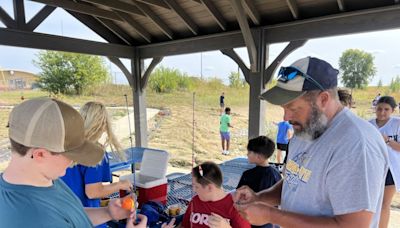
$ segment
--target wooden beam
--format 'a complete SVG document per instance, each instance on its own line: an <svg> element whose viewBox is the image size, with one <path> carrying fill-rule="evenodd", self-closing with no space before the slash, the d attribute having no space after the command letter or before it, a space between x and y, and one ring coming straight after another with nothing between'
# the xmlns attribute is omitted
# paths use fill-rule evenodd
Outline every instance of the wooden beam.
<svg viewBox="0 0 400 228"><path fill-rule="evenodd" d="M153 21L153 22L168 38L172 40L174 36L172 31L165 22L150 9L147 4L146 4L139 2L135 2L136 6L149 18Z"/></svg>
<svg viewBox="0 0 400 228"><path fill-rule="evenodd" d="M299 10L297 5L296 0L286 0L286 1L291 12L294 19L299 19L300 15L299 17Z"/></svg>
<svg viewBox="0 0 400 228"><path fill-rule="evenodd" d="M64 9L69 10L80 13L98 17L117 21L123 21L119 16L114 13L114 12L102 9L92 6L90 6L86 4L76 3L71 1L65 0L32 0L30 1L38 2L56 7L60 7Z"/></svg>
<svg viewBox="0 0 400 228"><path fill-rule="evenodd" d="M234 12L236 16L245 41L248 52L250 63L250 68L252 72L256 70L257 68L256 64L257 62L257 49L255 43L255 41L253 37L243 8L242 1L240 0L231 0L231 4Z"/></svg>
<svg viewBox="0 0 400 228"><path fill-rule="evenodd" d="M138 46L139 53L141 58L151 58L159 56L167 56L207 51L241 47L245 45L244 41L243 36L240 31L235 31L233 32L227 32L220 34L216 34L196 37L184 39L152 44Z"/></svg>
<svg viewBox="0 0 400 228"><path fill-rule="evenodd" d="M213 2L210 0L200 0L207 9L211 15L221 28L224 32L225 31L227 30L227 26L226 22L224 18Z"/></svg>
<svg viewBox="0 0 400 228"><path fill-rule="evenodd" d="M198 35L199 33L199 28L186 12L183 10L179 4L177 4L175 0L164 0L165 2L169 7L171 9L179 16L184 23L190 30L194 35Z"/></svg>
<svg viewBox="0 0 400 228"><path fill-rule="evenodd" d="M144 90L146 88L148 81L149 78L152 72L157 65L162 61L163 57L154 57L151 63L144 73L142 78L141 81L141 90Z"/></svg>
<svg viewBox="0 0 400 228"><path fill-rule="evenodd" d="M106 57L119 68L123 73L127 79L130 86L133 87L133 78L131 73L120 60L119 58L111 56Z"/></svg>
<svg viewBox="0 0 400 228"><path fill-rule="evenodd" d="M95 17L80 13L68 10L66 11L71 14L74 17L93 31L105 40L110 43L121 44L125 45L126 43L111 31L96 19Z"/></svg>
<svg viewBox="0 0 400 228"><path fill-rule="evenodd" d="M36 33L27 31L21 31L10 29L0 28L0 45L5 45L30 48L61 51L80 53L85 54L107 56L111 56L125 58L133 58L134 55L132 47L128 46L98 42L66 37L59 36L40 33Z"/></svg>
<svg viewBox="0 0 400 228"><path fill-rule="evenodd" d="M400 5L392 5L394 6L384 7L373 9L345 12L340 14L298 21L284 24L264 27L267 33L267 43L287 42L288 41L303 39L309 39L323 37L358 33L362 32L377 31L389 29L398 29L400 26Z"/></svg>
<svg viewBox="0 0 400 228"><path fill-rule="evenodd" d="M343 11L341 12L345 11L345 9L344 0L337 0L338 6L340 11Z"/></svg>
<svg viewBox="0 0 400 228"><path fill-rule="evenodd" d="M33 17L31 19L27 24L27 28L29 31L33 31L49 16L56 8L52 6L46 5Z"/></svg>
<svg viewBox="0 0 400 228"><path fill-rule="evenodd" d="M146 4L149 5L162 8L166 9L171 10L170 8L164 1L160 0L136 0L137 2L141 2Z"/></svg>
<svg viewBox="0 0 400 228"><path fill-rule="evenodd" d="M149 43L151 43L151 35L139 24L128 14L120 11L115 11L119 17L121 17L126 23L130 25L130 27L134 29L139 35Z"/></svg>
<svg viewBox="0 0 400 228"><path fill-rule="evenodd" d="M244 76L247 83L250 83L249 78L250 74L250 70L249 69L237 53L232 49L224 49L219 51L223 54L229 57L235 62L236 62L243 73Z"/></svg>
<svg viewBox="0 0 400 228"><path fill-rule="evenodd" d="M255 25L260 25L261 21L259 13L252 0L244 0L243 3L244 8L247 14Z"/></svg>
<svg viewBox="0 0 400 228"><path fill-rule="evenodd" d="M25 10L24 5L24 1L22 0L13 0L14 12L14 20L16 21L17 25L17 27L21 29L25 29L26 23Z"/></svg>
<svg viewBox="0 0 400 228"><path fill-rule="evenodd" d="M291 41L282 51L268 67L265 71L264 78L264 84L268 83L268 82L272 77L274 75L277 68L286 57L291 53L304 45L307 41L308 40L297 40L295 41Z"/></svg>
<svg viewBox="0 0 400 228"><path fill-rule="evenodd" d="M110 20L101 18L94 18L96 19L104 26L109 30L112 32L127 44L131 46L136 45L137 43L133 38L120 27Z"/></svg>
<svg viewBox="0 0 400 228"><path fill-rule="evenodd" d="M17 27L17 25L16 21L13 20L4 9L0 6L0 21L2 21L2 22L7 28L11 28L13 29Z"/></svg>
<svg viewBox="0 0 400 228"><path fill-rule="evenodd" d="M108 7L112 9L113 9L127 13L132 14L143 16L145 16L141 10L140 10L134 5L124 2L117 0L111 0L113 1L105 0L81 0L90 3L91 3Z"/></svg>

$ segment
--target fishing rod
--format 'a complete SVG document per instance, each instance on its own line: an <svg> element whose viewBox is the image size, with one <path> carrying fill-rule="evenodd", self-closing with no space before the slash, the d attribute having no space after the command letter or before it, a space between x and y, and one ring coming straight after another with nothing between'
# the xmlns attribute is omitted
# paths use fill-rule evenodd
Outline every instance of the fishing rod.
<svg viewBox="0 0 400 228"><path fill-rule="evenodd" d="M195 160L195 123L195 97L196 93L194 92L193 91L192 104L192 141L192 169L193 171ZM193 203L190 203L190 207L189 210L190 214L193 212L193 204L194 202L192 201ZM191 188L191 200L192 200L194 195L193 188ZM190 228L192 228L191 215L189 216L189 220ZM193 176L192 177L193 179Z"/></svg>
<svg viewBox="0 0 400 228"><path fill-rule="evenodd" d="M133 150L132 133L130 120L130 116L128 102L127 94L124 94L125 100L126 109L127 113L128 121L129 134L130 146L130 155L132 160L134 159L133 154ZM136 175L135 164L133 160L131 167L131 170L133 174L133 191L136 196ZM136 206L136 203L135 204Z"/></svg>

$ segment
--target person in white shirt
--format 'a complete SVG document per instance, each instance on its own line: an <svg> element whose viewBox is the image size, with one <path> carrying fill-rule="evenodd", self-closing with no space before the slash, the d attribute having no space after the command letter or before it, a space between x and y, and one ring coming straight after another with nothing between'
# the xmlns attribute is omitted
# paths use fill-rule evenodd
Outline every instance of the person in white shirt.
<svg viewBox="0 0 400 228"><path fill-rule="evenodd" d="M400 145L399 141L400 127L400 118L392 117L392 113L393 114L397 105L397 104L394 98L390 96L383 96L377 101L376 110L376 118L369 121L381 132L381 133L387 145L388 152L389 156L389 170L386 177L385 185L384 196L379 227L384 228L388 227L389 220L390 216L390 205L396 190L400 192Z"/></svg>

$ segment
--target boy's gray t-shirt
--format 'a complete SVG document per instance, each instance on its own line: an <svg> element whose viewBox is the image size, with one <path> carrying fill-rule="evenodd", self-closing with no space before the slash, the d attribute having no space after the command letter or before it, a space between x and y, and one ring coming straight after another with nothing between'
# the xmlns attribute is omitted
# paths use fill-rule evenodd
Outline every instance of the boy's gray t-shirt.
<svg viewBox="0 0 400 228"><path fill-rule="evenodd" d="M313 216L331 217L365 210L375 213L370 227L378 227L386 173L388 169L388 158L386 146L380 134L372 125L353 114L349 109L345 108L334 117L326 131L317 139L313 141L307 141L295 136L290 142L289 149L289 155L283 184L281 206L282 210Z"/></svg>
<svg viewBox="0 0 400 228"><path fill-rule="evenodd" d="M55 228L60 228L73 227L80 228L93 227L80 201L68 187L59 179L54 181L52 187L38 187L23 185L16 185L6 182L3 178L2 172L0 174L0 227L15 228L25 227L36 228L50 227Z"/></svg>

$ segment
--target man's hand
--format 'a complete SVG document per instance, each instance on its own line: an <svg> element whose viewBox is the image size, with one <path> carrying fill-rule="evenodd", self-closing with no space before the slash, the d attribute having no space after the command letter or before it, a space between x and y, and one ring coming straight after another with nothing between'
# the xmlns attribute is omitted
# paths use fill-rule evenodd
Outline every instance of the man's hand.
<svg viewBox="0 0 400 228"><path fill-rule="evenodd" d="M135 216L135 212L132 212L127 221L126 228L146 228L147 226L147 218L146 216L141 214L137 214L137 218L139 219L139 223L135 224L136 220Z"/></svg>
<svg viewBox="0 0 400 228"><path fill-rule="evenodd" d="M228 221L224 218L217 214L213 213L211 213L211 217L210 215L208 219L208 224L210 228L231 228L231 227Z"/></svg>
<svg viewBox="0 0 400 228"><path fill-rule="evenodd" d="M257 201L257 196L255 192L247 186L243 186L239 188L238 188L234 194L233 195L233 200L235 204L246 204L251 203Z"/></svg>
<svg viewBox="0 0 400 228"><path fill-rule="evenodd" d="M248 220L252 225L263 225L269 223L270 219L270 211L271 207L264 204L258 203L251 203L249 204L243 204L237 205L236 203L235 207L244 219Z"/></svg>

